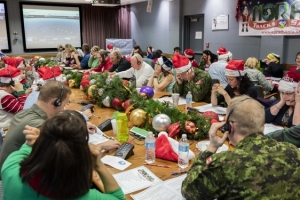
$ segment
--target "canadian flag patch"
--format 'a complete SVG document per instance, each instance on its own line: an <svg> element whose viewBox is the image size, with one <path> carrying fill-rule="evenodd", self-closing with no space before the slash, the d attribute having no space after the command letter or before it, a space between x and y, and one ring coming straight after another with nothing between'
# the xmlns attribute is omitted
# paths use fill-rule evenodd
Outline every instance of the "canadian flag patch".
<svg viewBox="0 0 300 200"><path fill-rule="evenodd" d="M199 84L197 85L202 84L202 80L198 80L195 84Z"/></svg>
<svg viewBox="0 0 300 200"><path fill-rule="evenodd" d="M212 163L212 157L210 155L207 159L206 157L206 164L208 165Z"/></svg>

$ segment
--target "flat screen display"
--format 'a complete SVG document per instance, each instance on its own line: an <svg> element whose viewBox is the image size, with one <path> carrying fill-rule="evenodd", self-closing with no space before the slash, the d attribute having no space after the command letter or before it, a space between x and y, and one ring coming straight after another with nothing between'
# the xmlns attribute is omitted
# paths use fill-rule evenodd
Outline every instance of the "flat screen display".
<svg viewBox="0 0 300 200"><path fill-rule="evenodd" d="M20 3L22 21L24 48L25 51L35 50L50 49L56 49L57 45L60 44L64 45L67 44L71 44L75 47L81 47L81 34L80 11L80 6L52 5L41 5L24 3Z"/></svg>
<svg viewBox="0 0 300 200"><path fill-rule="evenodd" d="M8 21L7 15L6 10L7 12L6 6L6 2L4 2L0 1L0 36L0 49L5 52L9 52L11 51L10 44L9 32Z"/></svg>

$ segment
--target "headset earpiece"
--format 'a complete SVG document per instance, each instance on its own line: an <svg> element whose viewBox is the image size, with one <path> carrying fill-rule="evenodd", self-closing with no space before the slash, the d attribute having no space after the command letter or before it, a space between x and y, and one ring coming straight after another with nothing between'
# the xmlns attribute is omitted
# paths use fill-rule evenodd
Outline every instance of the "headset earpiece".
<svg viewBox="0 0 300 200"><path fill-rule="evenodd" d="M138 63L136 64L141 65L141 60L140 62L136 56L135 55L137 62Z"/></svg>
<svg viewBox="0 0 300 200"><path fill-rule="evenodd" d="M62 83L61 90L60 97L55 99L53 103L54 106L57 107L61 106L62 102L62 98L64 93L64 87Z"/></svg>

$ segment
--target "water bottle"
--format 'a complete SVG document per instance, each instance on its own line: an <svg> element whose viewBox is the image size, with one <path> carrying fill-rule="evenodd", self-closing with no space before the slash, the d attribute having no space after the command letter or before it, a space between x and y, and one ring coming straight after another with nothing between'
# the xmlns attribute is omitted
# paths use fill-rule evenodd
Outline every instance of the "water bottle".
<svg viewBox="0 0 300 200"><path fill-rule="evenodd" d="M189 161L188 157L189 149L189 141L187 139L187 135L185 134L183 134L182 137L179 142L179 150L178 161L178 165L180 168L184 168L188 167Z"/></svg>
<svg viewBox="0 0 300 200"><path fill-rule="evenodd" d="M186 112L187 110L188 107L192 107L192 95L190 91L188 91L188 94L186 96Z"/></svg>
<svg viewBox="0 0 300 200"><path fill-rule="evenodd" d="M127 142L129 137L128 128L128 121L127 117L125 113L119 113L117 116L116 121L117 119L117 125L118 129L117 130L117 140L122 143L125 142Z"/></svg>
<svg viewBox="0 0 300 200"><path fill-rule="evenodd" d="M155 137L154 137L152 132L149 132L146 138L145 139L145 162L149 164L151 164L155 162L155 145L156 147Z"/></svg>

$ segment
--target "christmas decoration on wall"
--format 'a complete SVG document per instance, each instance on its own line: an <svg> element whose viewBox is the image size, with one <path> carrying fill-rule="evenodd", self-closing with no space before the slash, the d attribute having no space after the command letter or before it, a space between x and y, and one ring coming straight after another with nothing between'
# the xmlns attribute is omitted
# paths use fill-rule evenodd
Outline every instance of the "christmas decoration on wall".
<svg viewBox="0 0 300 200"><path fill-rule="evenodd" d="M171 121L170 117L164 114L159 114L155 116L152 121L152 125L154 129L158 132L165 131L167 131L171 123Z"/></svg>

